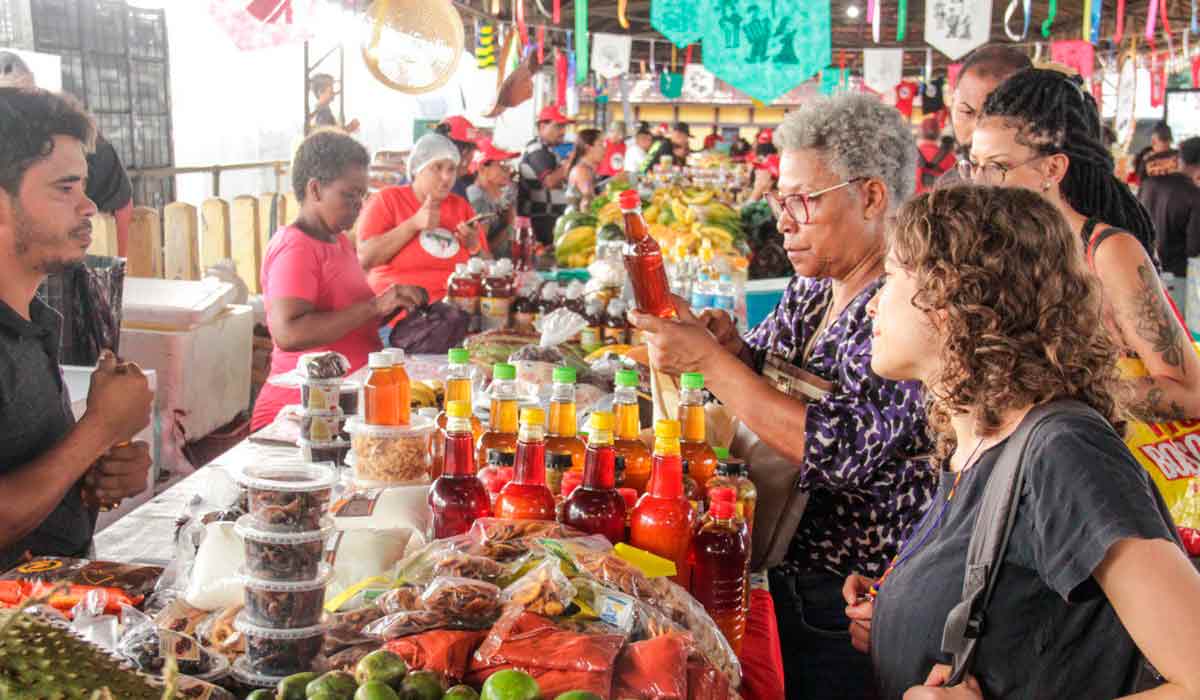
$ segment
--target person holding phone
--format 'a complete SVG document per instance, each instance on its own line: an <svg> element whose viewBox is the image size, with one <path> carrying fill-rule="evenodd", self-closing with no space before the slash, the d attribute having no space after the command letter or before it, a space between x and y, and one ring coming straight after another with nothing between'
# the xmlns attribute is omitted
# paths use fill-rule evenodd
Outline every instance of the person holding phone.
<svg viewBox="0 0 1200 700"><path fill-rule="evenodd" d="M470 168L476 179L467 191L469 202L478 215L486 218L482 220L489 250L497 257L509 257L511 252L511 228L515 219L515 191L511 161L521 154L497 148L490 139L482 139L479 144Z"/></svg>

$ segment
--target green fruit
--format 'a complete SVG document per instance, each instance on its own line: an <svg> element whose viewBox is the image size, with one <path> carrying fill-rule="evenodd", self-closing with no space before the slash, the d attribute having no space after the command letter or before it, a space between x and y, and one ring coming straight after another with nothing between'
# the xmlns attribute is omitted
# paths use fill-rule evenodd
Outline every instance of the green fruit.
<svg viewBox="0 0 1200 700"><path fill-rule="evenodd" d="M267 689L259 689L254 691L247 696L246 700L276 700L276 693Z"/></svg>
<svg viewBox="0 0 1200 700"><path fill-rule="evenodd" d="M535 680L529 674L515 670L503 670L494 674L487 679L482 688L481 700L540 700L541 696L540 688Z"/></svg>
<svg viewBox="0 0 1200 700"><path fill-rule="evenodd" d="M625 241L625 234L623 228L619 225L610 223L602 226L597 232L596 237L598 241Z"/></svg>
<svg viewBox="0 0 1200 700"><path fill-rule="evenodd" d="M400 697L394 689L383 681L369 680L360 686L354 694L354 700L400 700Z"/></svg>
<svg viewBox="0 0 1200 700"><path fill-rule="evenodd" d="M357 687L357 683L352 675L343 671L331 671L319 677L307 684L305 690L308 700L314 700L318 693L324 693L337 700L352 700Z"/></svg>
<svg viewBox="0 0 1200 700"><path fill-rule="evenodd" d="M364 684L370 681L380 681L395 688L399 687L408 671L405 661L398 655L393 652L383 649L379 649L362 658L355 667L355 679L360 684Z"/></svg>
<svg viewBox="0 0 1200 700"><path fill-rule="evenodd" d="M319 691L316 693L308 697L308 700L342 700L342 697L330 693L325 691Z"/></svg>
<svg viewBox="0 0 1200 700"><path fill-rule="evenodd" d="M449 689L441 700L480 700L479 693L469 686L465 685L458 685Z"/></svg>
<svg viewBox="0 0 1200 700"><path fill-rule="evenodd" d="M444 691L440 676L430 671L415 671L408 674L402 682L401 693L404 700L441 700Z"/></svg>
<svg viewBox="0 0 1200 700"><path fill-rule="evenodd" d="M563 693L557 696L554 700L603 700L601 697L591 692L575 690Z"/></svg>
<svg viewBox="0 0 1200 700"><path fill-rule="evenodd" d="M275 700L305 700L307 696L306 691L306 687L319 676L312 672L304 672L291 675L280 680L277 685L276 690Z"/></svg>

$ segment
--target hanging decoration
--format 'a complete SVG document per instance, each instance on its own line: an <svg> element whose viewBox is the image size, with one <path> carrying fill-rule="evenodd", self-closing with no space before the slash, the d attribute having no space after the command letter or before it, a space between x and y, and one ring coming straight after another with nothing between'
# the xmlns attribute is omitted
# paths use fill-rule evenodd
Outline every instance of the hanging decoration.
<svg viewBox="0 0 1200 700"><path fill-rule="evenodd" d="M1118 140L1121 150L1127 152L1134 133L1137 77L1137 56L1135 43L1122 59L1119 70L1113 128Z"/></svg>
<svg viewBox="0 0 1200 700"><path fill-rule="evenodd" d="M1085 37L1094 45L1098 44L1102 19L1104 0L1090 0L1092 4L1091 13L1091 20L1090 33Z"/></svg>
<svg viewBox="0 0 1200 700"><path fill-rule="evenodd" d="M568 82L570 81L569 64L568 58L566 52L556 48L555 67L556 107L561 111L565 109L566 103L566 93Z"/></svg>
<svg viewBox="0 0 1200 700"><path fill-rule="evenodd" d="M1198 15L1198 0L1191 0L1190 32L1195 35L1200 35L1200 15Z"/></svg>
<svg viewBox="0 0 1200 700"><path fill-rule="evenodd" d="M530 44L528 30L525 20L524 0L513 0L514 6L514 16L520 40L520 47L524 48Z"/></svg>
<svg viewBox="0 0 1200 700"><path fill-rule="evenodd" d="M1159 5L1158 0L1149 0L1149 5L1147 19L1145 25L1145 32L1144 36L1145 40L1150 47L1151 52L1153 52L1155 41L1154 37L1157 26L1158 11Z"/></svg>
<svg viewBox="0 0 1200 700"><path fill-rule="evenodd" d="M805 81L831 62L831 4L826 0L798 0L787 3L750 1L744 5L736 0L712 0L716 11L708 14L719 18L703 29L702 61L706 68L728 84L768 104Z"/></svg>
<svg viewBox="0 0 1200 700"><path fill-rule="evenodd" d="M209 0L208 9L210 16L228 35L239 50L247 51L298 43L308 40L314 35L313 0L222 0Z"/></svg>
<svg viewBox="0 0 1200 700"><path fill-rule="evenodd" d="M544 46L545 44L545 25L539 25L537 29L537 55L538 63L540 64L545 62Z"/></svg>
<svg viewBox="0 0 1200 700"><path fill-rule="evenodd" d="M1048 14L1047 19L1041 24L1041 31L1044 38L1049 38L1051 35L1051 29L1057 13L1057 0L1049 0Z"/></svg>
<svg viewBox="0 0 1200 700"><path fill-rule="evenodd" d="M878 93L886 93L896 87L902 79L903 65L903 49L877 49L873 48L863 50L863 81L865 86Z"/></svg>
<svg viewBox="0 0 1200 700"><path fill-rule="evenodd" d="M618 0L618 19L620 26L624 29L629 29L630 25L627 16L627 0Z"/></svg>
<svg viewBox="0 0 1200 700"><path fill-rule="evenodd" d="M1028 34L1031 21L1032 11L1032 0L1010 0L1009 4L1006 9L1004 17L1004 25L1005 33L1011 41L1023 41ZM1015 14L1019 3L1023 6L1023 14L1024 18L1022 30L1020 34L1013 32L1009 26L1012 18Z"/></svg>
<svg viewBox="0 0 1200 700"><path fill-rule="evenodd" d="M683 81L683 73L677 72L678 54L678 47L672 44L671 51L671 59L669 70L663 72L660 77L660 92L669 99L678 99L682 93Z"/></svg>
<svg viewBox="0 0 1200 700"><path fill-rule="evenodd" d="M1114 33L1112 40L1114 45L1119 46L1123 38L1125 19L1125 10L1126 0L1117 0L1115 19L1115 24Z"/></svg>
<svg viewBox="0 0 1200 700"><path fill-rule="evenodd" d="M596 74L606 79L615 78L629 71L632 45L632 37L626 34L594 33L592 37L592 50L591 65Z"/></svg>
<svg viewBox="0 0 1200 700"><path fill-rule="evenodd" d="M1150 92L1150 105L1155 108L1160 107L1164 104L1167 85L1167 76L1165 54L1153 50L1150 55L1150 63L1149 70L1151 87Z"/></svg>
<svg viewBox="0 0 1200 700"><path fill-rule="evenodd" d="M868 0L868 18L872 26L872 37L873 43L878 44L880 40L880 0Z"/></svg>
<svg viewBox="0 0 1200 700"><path fill-rule="evenodd" d="M706 3L701 0L651 0L650 9L650 26L663 35L676 46L681 48L700 39L704 34L704 29L698 19L705 14L702 11ZM726 6L732 6L736 15L737 0L713 0L721 5L722 16L719 23L725 23ZM737 41L738 35L737 26L732 29L732 40Z"/></svg>
<svg viewBox="0 0 1200 700"><path fill-rule="evenodd" d="M716 92L716 77L701 64L697 63L689 63L684 66L683 73L684 86L683 93L687 95L688 101L703 102L713 99Z"/></svg>
<svg viewBox="0 0 1200 700"><path fill-rule="evenodd" d="M561 23L561 0L553 0L552 7L552 20L556 25Z"/></svg>
<svg viewBox="0 0 1200 700"><path fill-rule="evenodd" d="M651 73L657 73L657 68L655 56L656 51L655 40L651 39L649 42L649 69Z"/></svg>
<svg viewBox="0 0 1200 700"><path fill-rule="evenodd" d="M552 14L545 9L544 0L535 0L536 6L540 15L546 19L552 19Z"/></svg>
<svg viewBox="0 0 1200 700"><path fill-rule="evenodd" d="M1091 35L1092 9L1093 0L1082 0L1083 4L1081 14L1081 35L1086 41Z"/></svg>
<svg viewBox="0 0 1200 700"><path fill-rule="evenodd" d="M933 67L932 50L927 48L925 54L925 61L923 77L925 82L932 80Z"/></svg>
<svg viewBox="0 0 1200 700"><path fill-rule="evenodd" d="M1086 40L1067 40L1051 42L1050 50L1052 62L1061 63L1074 69L1086 80L1090 80L1094 74L1095 58L1095 46Z"/></svg>
<svg viewBox="0 0 1200 700"><path fill-rule="evenodd" d="M692 63L693 49L694 44L690 44L685 48L684 61L684 67Z"/></svg>
<svg viewBox="0 0 1200 700"><path fill-rule="evenodd" d="M574 53L576 63L575 72L575 83L580 84L586 82L589 68L588 63L589 50L588 23L588 0L575 0L574 13L575 20L574 29L575 48Z"/></svg>
<svg viewBox="0 0 1200 700"><path fill-rule="evenodd" d="M901 42L905 40L907 25L907 0L899 0L898 7L896 41Z"/></svg>
<svg viewBox="0 0 1200 700"><path fill-rule="evenodd" d="M491 68L496 66L496 27L489 23L479 24L477 21L475 34L476 38L475 54L478 68L483 69Z"/></svg>
<svg viewBox="0 0 1200 700"><path fill-rule="evenodd" d="M924 33L925 42L953 60L957 60L979 46L985 44L989 40L992 11L992 0L944 0L932 4L927 10Z"/></svg>

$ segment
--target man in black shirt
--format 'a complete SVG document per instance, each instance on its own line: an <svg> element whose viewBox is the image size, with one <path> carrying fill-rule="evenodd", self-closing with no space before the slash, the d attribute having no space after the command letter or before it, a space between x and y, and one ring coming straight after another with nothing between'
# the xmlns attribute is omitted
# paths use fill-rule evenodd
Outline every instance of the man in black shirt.
<svg viewBox="0 0 1200 700"><path fill-rule="evenodd" d="M538 137L527 145L520 161L519 170L517 210L519 216L530 217L532 226L537 237L544 244L553 243L553 230L556 219L566 210L565 182L569 173L569 159L560 159L553 149L564 141L565 127L572 122L552 104L540 110L537 121Z"/></svg>
<svg viewBox="0 0 1200 700"><path fill-rule="evenodd" d="M643 165L643 172L651 172L657 165L664 164L681 167L686 165L687 155L690 151L690 125L683 122L677 122L673 127L667 139L659 139L651 146Z"/></svg>
<svg viewBox="0 0 1200 700"><path fill-rule="evenodd" d="M145 378L136 364L121 364L106 350L92 378L85 415L75 424L58 360L61 317L35 295L46 276L81 262L91 241L91 218L97 208L83 191L88 169L85 152L95 133L90 119L71 99L34 89L0 88L0 469L0 491L6 498L0 513L0 569L6 569L26 555L84 556L88 553L98 505L115 503L144 489L150 463L147 445L128 441L148 424L152 396Z"/></svg>
<svg viewBox="0 0 1200 700"><path fill-rule="evenodd" d="M1156 232L1156 248L1164 270L1179 276L1186 276L1188 258L1200 255L1200 191L1192 177L1185 173L1182 166L1183 155L1182 151L1168 151L1151 154L1144 162L1145 175L1138 193L1139 199L1149 212ZM1194 169L1200 156L1200 139L1191 139L1190 152Z"/></svg>
<svg viewBox="0 0 1200 700"><path fill-rule="evenodd" d="M343 126L333 114L331 104L338 92L338 87L332 75L322 73L313 75L310 81L311 90L318 103L311 117L311 124L313 128L339 128L349 133L355 133L360 127L358 119L353 119Z"/></svg>

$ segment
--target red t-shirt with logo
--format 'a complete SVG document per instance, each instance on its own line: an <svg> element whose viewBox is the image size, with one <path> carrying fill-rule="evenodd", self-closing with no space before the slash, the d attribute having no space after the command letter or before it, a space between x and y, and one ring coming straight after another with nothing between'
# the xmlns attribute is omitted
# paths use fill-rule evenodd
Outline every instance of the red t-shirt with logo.
<svg viewBox="0 0 1200 700"><path fill-rule="evenodd" d="M608 141L606 144L606 150L603 160L597 168L597 174L603 177L611 177L624 172L624 159L626 152L626 144L622 141Z"/></svg>
<svg viewBox="0 0 1200 700"><path fill-rule="evenodd" d="M457 264L467 262L471 254L457 239L455 232L459 225L476 215L466 199L452 193L440 205L440 222L437 228L424 231L415 236L387 263L369 270L367 276L370 287L379 294L392 284L421 286L428 290L430 301L439 301L446 296L448 279ZM360 218L358 232L359 239L365 241L383 235L410 218L420 209L421 203L409 185L385 188L374 195L367 204ZM482 251L487 251L486 237L480 236Z"/></svg>
<svg viewBox="0 0 1200 700"><path fill-rule="evenodd" d="M911 118L913 109L913 101L920 93L920 85L912 81L903 81L895 87L896 107L906 118Z"/></svg>

